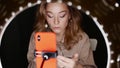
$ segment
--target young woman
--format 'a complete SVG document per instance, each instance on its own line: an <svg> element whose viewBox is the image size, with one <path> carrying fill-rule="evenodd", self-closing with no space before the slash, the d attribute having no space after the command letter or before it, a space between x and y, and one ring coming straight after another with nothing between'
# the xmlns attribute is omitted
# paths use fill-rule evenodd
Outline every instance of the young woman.
<svg viewBox="0 0 120 68"><path fill-rule="evenodd" d="M96 66L94 62L92 50L91 51L90 45L89 38L85 32L83 32L80 26L81 20L81 15L79 11L74 7L73 6L69 6L65 3L67 2L59 2L59 0L53 0L49 3L45 1L47 0L43 0L40 5L37 14L37 21L35 26L35 30L32 35L30 41L30 43L27 56L28 57L28 61L29 63L28 68L36 68L34 53L35 47L34 36L35 32L41 31L42 32L54 32L56 34L57 40L57 49L58 53L57 60L57 68L96 68Z"/></svg>

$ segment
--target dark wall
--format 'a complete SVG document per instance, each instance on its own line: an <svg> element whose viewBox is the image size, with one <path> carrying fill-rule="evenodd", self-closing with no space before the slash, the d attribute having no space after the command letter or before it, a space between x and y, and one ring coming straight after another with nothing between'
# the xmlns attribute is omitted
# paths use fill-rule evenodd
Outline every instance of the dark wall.
<svg viewBox="0 0 120 68"><path fill-rule="evenodd" d="M28 47L30 36L33 30L33 25L35 18L35 13L36 7L32 7L28 9L23 12L22 12L13 19L6 29L2 39L0 50L1 54L0 53L1 57L1 61L3 66L3 68L27 68L27 63L28 65L27 58L27 53Z"/></svg>

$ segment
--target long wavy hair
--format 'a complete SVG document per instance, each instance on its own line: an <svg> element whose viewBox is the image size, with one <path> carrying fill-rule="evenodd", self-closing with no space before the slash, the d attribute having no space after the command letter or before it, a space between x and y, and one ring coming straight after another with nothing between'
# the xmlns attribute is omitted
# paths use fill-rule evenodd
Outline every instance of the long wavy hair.
<svg viewBox="0 0 120 68"><path fill-rule="evenodd" d="M69 10L69 15L70 13L71 19L70 18L69 22L66 28L64 40L64 44L65 48L69 50L70 49L74 46L74 44L78 43L78 41L82 39L82 35L81 35L83 31L82 30L80 26L81 26L80 23L81 25L82 16L81 18L81 13L80 12L76 7L67 5L67 1L65 0L61 2L64 3L65 3ZM48 32L46 31L52 32L52 30L48 27L49 28L45 28L45 24L47 24L47 22L45 16L46 12L45 14L47 4L49 4L45 1L47 0L42 0L40 6L39 4L37 11L36 16L35 29L34 27L35 32L41 31L42 32ZM51 2L53 3L59 1L57 0L52 0Z"/></svg>

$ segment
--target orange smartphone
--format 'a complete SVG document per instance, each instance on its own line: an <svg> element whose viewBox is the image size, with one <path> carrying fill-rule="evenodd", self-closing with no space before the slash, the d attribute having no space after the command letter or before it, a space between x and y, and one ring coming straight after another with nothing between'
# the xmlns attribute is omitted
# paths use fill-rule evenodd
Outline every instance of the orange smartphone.
<svg viewBox="0 0 120 68"><path fill-rule="evenodd" d="M35 44L36 48L35 46L36 51L35 49L36 63L36 68L57 68L57 58L56 60L57 55L56 40L56 35L54 33L50 32L37 32L35 35Z"/></svg>

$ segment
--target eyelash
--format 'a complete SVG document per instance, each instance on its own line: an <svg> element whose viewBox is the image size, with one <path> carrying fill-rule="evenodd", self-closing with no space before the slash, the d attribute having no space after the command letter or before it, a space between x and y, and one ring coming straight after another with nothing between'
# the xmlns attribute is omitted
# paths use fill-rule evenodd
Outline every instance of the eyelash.
<svg viewBox="0 0 120 68"><path fill-rule="evenodd" d="M53 16L47 15L49 18L53 18Z"/></svg>
<svg viewBox="0 0 120 68"><path fill-rule="evenodd" d="M65 15L60 16L60 18L66 17L64 16L67 14L63 14ZM49 18L53 18L53 16L47 15Z"/></svg>
<svg viewBox="0 0 120 68"><path fill-rule="evenodd" d="M61 17L61 18L65 17L66 14L63 15L59 17Z"/></svg>

